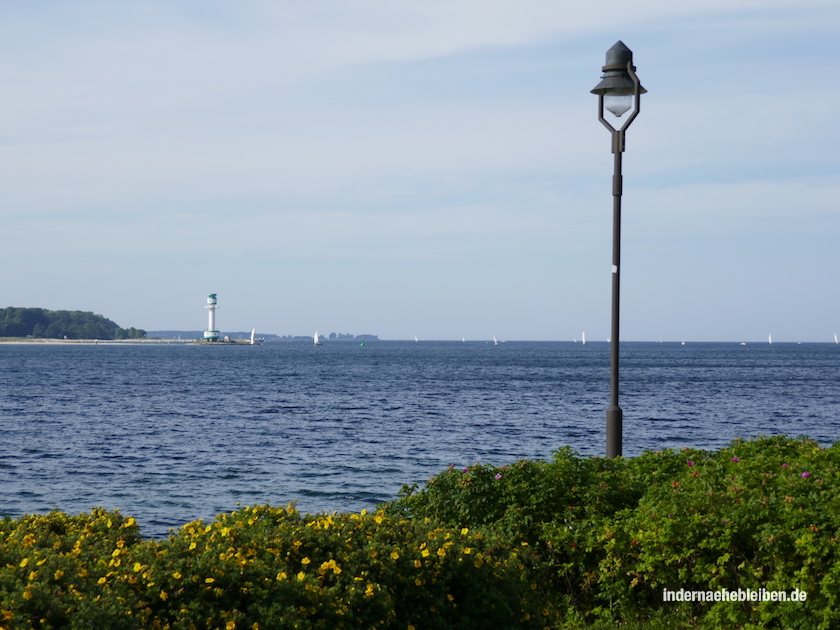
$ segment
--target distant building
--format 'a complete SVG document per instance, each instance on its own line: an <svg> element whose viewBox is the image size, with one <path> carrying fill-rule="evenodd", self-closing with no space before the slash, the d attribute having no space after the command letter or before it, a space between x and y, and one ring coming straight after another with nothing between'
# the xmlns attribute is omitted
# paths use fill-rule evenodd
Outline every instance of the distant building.
<svg viewBox="0 0 840 630"><path fill-rule="evenodd" d="M216 330L215 317L215 310L219 308L217 304L217 294L209 294L207 300L207 304L205 308L209 310L208 329L204 331L204 340L214 342L219 340L220 332Z"/></svg>

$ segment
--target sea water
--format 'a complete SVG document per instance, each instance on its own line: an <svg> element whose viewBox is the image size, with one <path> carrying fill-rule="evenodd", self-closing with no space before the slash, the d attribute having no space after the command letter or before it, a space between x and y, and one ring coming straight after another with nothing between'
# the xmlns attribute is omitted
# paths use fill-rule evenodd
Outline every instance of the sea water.
<svg viewBox="0 0 840 630"><path fill-rule="evenodd" d="M296 501L300 511L358 511L395 498L403 484L423 483L452 464L461 468L480 461L501 466L523 458L550 459L554 450L567 445L582 455L605 455L605 410L609 403L609 345L605 343L539 342L434 342L345 341L323 343L286 342L261 345L0 345L0 514L15 516L57 508L72 514L100 505L136 517L145 536L164 536L171 528L245 505ZM736 438L775 434L806 435L830 446L840 434L840 346L833 344L625 343L621 345L621 406L624 411L624 456L665 448L718 449Z"/></svg>

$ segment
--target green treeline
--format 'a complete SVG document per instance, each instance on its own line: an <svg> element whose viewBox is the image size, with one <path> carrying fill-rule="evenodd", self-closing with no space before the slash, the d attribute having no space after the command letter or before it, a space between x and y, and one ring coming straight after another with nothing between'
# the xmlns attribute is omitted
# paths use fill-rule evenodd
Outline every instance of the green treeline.
<svg viewBox="0 0 840 630"><path fill-rule="evenodd" d="M59 339L134 339L146 337L146 331L133 328L124 329L105 317L91 312L75 311L53 311L40 308L24 308L8 307L0 311L0 337L27 337Z"/></svg>

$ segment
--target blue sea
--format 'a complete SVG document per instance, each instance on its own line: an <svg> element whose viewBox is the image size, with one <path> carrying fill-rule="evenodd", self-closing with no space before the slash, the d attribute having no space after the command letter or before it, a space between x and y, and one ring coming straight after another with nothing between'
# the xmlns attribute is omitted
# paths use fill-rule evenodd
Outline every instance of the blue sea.
<svg viewBox="0 0 840 630"><path fill-rule="evenodd" d="M422 483L451 465L463 468L478 461L501 466L523 458L550 459L554 450L567 445L582 455L605 455L605 410L609 403L609 347L607 343L537 342L458 342L345 341L324 343L286 342L252 346L160 344L116 345L0 345L0 514L44 513L56 507L68 513L86 512L99 505L136 517L146 536L161 536L191 520L207 519L241 505L296 502L301 512L358 511L395 498L403 484ZM840 437L840 344L639 343L622 343L620 404L624 411L624 456L634 456L646 450L689 447L718 449L736 438L771 434L806 435L828 446Z"/></svg>

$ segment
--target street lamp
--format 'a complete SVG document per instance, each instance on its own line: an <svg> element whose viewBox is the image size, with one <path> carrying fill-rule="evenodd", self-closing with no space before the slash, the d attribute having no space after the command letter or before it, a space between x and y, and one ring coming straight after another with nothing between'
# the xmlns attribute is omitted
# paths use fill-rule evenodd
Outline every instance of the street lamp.
<svg viewBox="0 0 840 630"><path fill-rule="evenodd" d="M610 405L606 412L606 457L611 458L622 456L622 427L623 413L618 403L619 383L619 306L620 284L620 237L622 181L622 154L625 148L625 132L640 111L640 94L647 92L640 84L632 62L632 52L619 40L606 54L606 62L602 69L603 73L602 80L591 92L598 95L599 120L611 133L614 158L613 193L613 242L611 346L611 380ZM632 108L632 113L618 130L603 117L605 109L617 117L621 116Z"/></svg>

